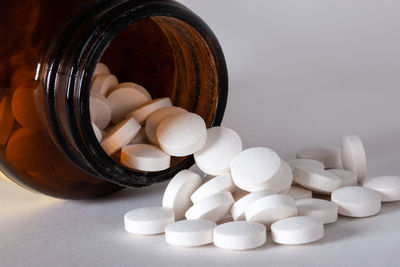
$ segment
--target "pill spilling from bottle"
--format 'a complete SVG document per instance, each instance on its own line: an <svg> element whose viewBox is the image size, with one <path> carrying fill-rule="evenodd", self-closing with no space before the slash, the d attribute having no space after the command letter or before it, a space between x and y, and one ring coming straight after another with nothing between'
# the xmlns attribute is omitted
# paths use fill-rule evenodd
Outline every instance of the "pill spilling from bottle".
<svg viewBox="0 0 400 267"><path fill-rule="evenodd" d="M199 115L189 112L182 108L173 106L169 97L153 99L145 88L133 82L118 83L117 77L113 75L105 64L99 63L95 71L91 88L90 105L90 111L93 128L97 139L107 154L119 158L120 162L127 167L141 171L160 171L170 168L171 156L181 157L193 154L203 147L207 138L207 131L205 122ZM222 168L227 168L226 163Z"/></svg>
<svg viewBox="0 0 400 267"><path fill-rule="evenodd" d="M361 218L379 214L382 202L400 201L400 176L384 176L366 179L367 163L365 150L359 135L344 136L341 147L329 146L317 146L302 149L296 153L296 159L284 160L273 150L263 147L243 148L241 138L234 130L224 127L212 127L208 129L201 117L182 108L173 106L169 98L152 99L146 89L135 83L118 83L117 78L111 74L106 66L100 63L96 69L91 92L91 119L96 137L107 154L119 156L120 162L127 167L142 171L157 171L169 168L171 158L192 155L201 173L183 169L173 177L166 188L159 207L145 207L127 212L124 217L125 231L135 235L152 235L165 233L166 242L172 246L195 247L213 243L216 247L231 250L247 250L263 246L270 237L274 243L289 245L299 245L318 241L324 237L324 224L334 224L338 219L338 215Z"/></svg>

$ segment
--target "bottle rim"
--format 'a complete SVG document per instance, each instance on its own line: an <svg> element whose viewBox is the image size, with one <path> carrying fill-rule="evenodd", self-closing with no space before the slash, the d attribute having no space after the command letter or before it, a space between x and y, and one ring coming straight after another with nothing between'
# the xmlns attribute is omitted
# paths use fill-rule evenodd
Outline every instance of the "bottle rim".
<svg viewBox="0 0 400 267"><path fill-rule="evenodd" d="M50 53L45 78L45 83L48 112L47 116L51 132L55 141L73 162L88 173L119 185L128 186L144 186L170 179L180 170L190 168L194 163L193 155L189 156L177 164L163 171L153 172L139 172L123 166L106 154L100 145L92 129L90 118L89 104L90 86L93 74L96 66L107 47L120 32L134 23L142 19L161 16L178 19L192 27L204 40L209 47L216 64L218 84L218 99L213 120L211 126L220 125L225 111L228 92L228 77L226 64L221 47L216 37L204 21L184 6L174 1L127 1L123 2L101 1L75 18L65 29ZM56 102L61 93L65 95L65 107L66 111L65 118ZM66 87L65 92L59 90L60 83ZM70 42L73 35L74 41Z"/></svg>

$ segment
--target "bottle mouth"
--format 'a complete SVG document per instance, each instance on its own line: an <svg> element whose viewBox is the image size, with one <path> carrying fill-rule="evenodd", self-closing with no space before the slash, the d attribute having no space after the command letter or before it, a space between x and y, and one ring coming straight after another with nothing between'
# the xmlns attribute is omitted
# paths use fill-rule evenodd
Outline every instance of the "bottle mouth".
<svg viewBox="0 0 400 267"><path fill-rule="evenodd" d="M64 81L67 96L65 104L69 111L64 118L68 126L57 135L57 130L53 136L80 167L93 175L124 186L144 186L169 179L182 169L189 168L194 162L193 156L172 158L170 168L156 172L142 172L125 167L114 158L106 154L98 142L91 125L89 105L91 80L97 63L104 62L121 82L135 82L145 87L154 98L170 97L174 105L182 107L203 117L208 127L220 125L226 105L228 85L226 64L219 44L215 36L202 20L186 8L172 1L146 2L129 1L120 5L109 8L97 17L97 23L82 27L83 41L80 53L67 63L60 61L61 68L57 65L57 71L49 72L64 77L58 78L59 84ZM63 64L75 73L63 73ZM53 76L49 75L48 81Z"/></svg>

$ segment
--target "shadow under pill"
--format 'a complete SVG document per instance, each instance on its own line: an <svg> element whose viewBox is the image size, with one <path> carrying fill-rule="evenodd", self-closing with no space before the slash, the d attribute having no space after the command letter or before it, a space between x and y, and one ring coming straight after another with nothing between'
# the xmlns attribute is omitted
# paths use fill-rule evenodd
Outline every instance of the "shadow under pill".
<svg viewBox="0 0 400 267"><path fill-rule="evenodd" d="M396 202L388 202L382 203L382 207L379 213L375 215L381 216L384 215L384 216L390 214L395 213L393 212L398 212L400 208L399 207L399 201L394 201Z"/></svg>
<svg viewBox="0 0 400 267"><path fill-rule="evenodd" d="M266 250L270 246L267 242L261 246L256 248L244 250L233 250L225 249L214 246L212 246L218 250L218 252L223 253L235 254L252 253L257 253L255 252Z"/></svg>
<svg viewBox="0 0 400 267"><path fill-rule="evenodd" d="M322 244L329 243L337 241L340 241L351 237L360 232L360 230L355 227L353 227L349 226L344 223L337 222L335 223L329 224L325 224L325 236L315 244Z"/></svg>
<svg viewBox="0 0 400 267"><path fill-rule="evenodd" d="M212 248L215 249L215 247L213 243L208 244L200 246L189 247L179 246L171 245L167 243L169 249L173 250L172 251L181 253L184 252L192 252L196 250L208 249Z"/></svg>

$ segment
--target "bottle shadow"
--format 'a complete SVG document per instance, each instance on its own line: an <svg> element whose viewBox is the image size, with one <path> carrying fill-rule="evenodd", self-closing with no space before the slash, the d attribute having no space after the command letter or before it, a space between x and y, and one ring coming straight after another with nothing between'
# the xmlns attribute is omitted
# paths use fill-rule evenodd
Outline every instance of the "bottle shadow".
<svg viewBox="0 0 400 267"><path fill-rule="evenodd" d="M87 203L94 203L98 204L101 203L114 202L132 200L144 198L144 197L149 198L158 197L162 196L165 189L167 185L167 181L162 183L158 183L147 187L129 188L125 188L122 190L117 192L100 198L92 199L81 200L82 202Z"/></svg>

